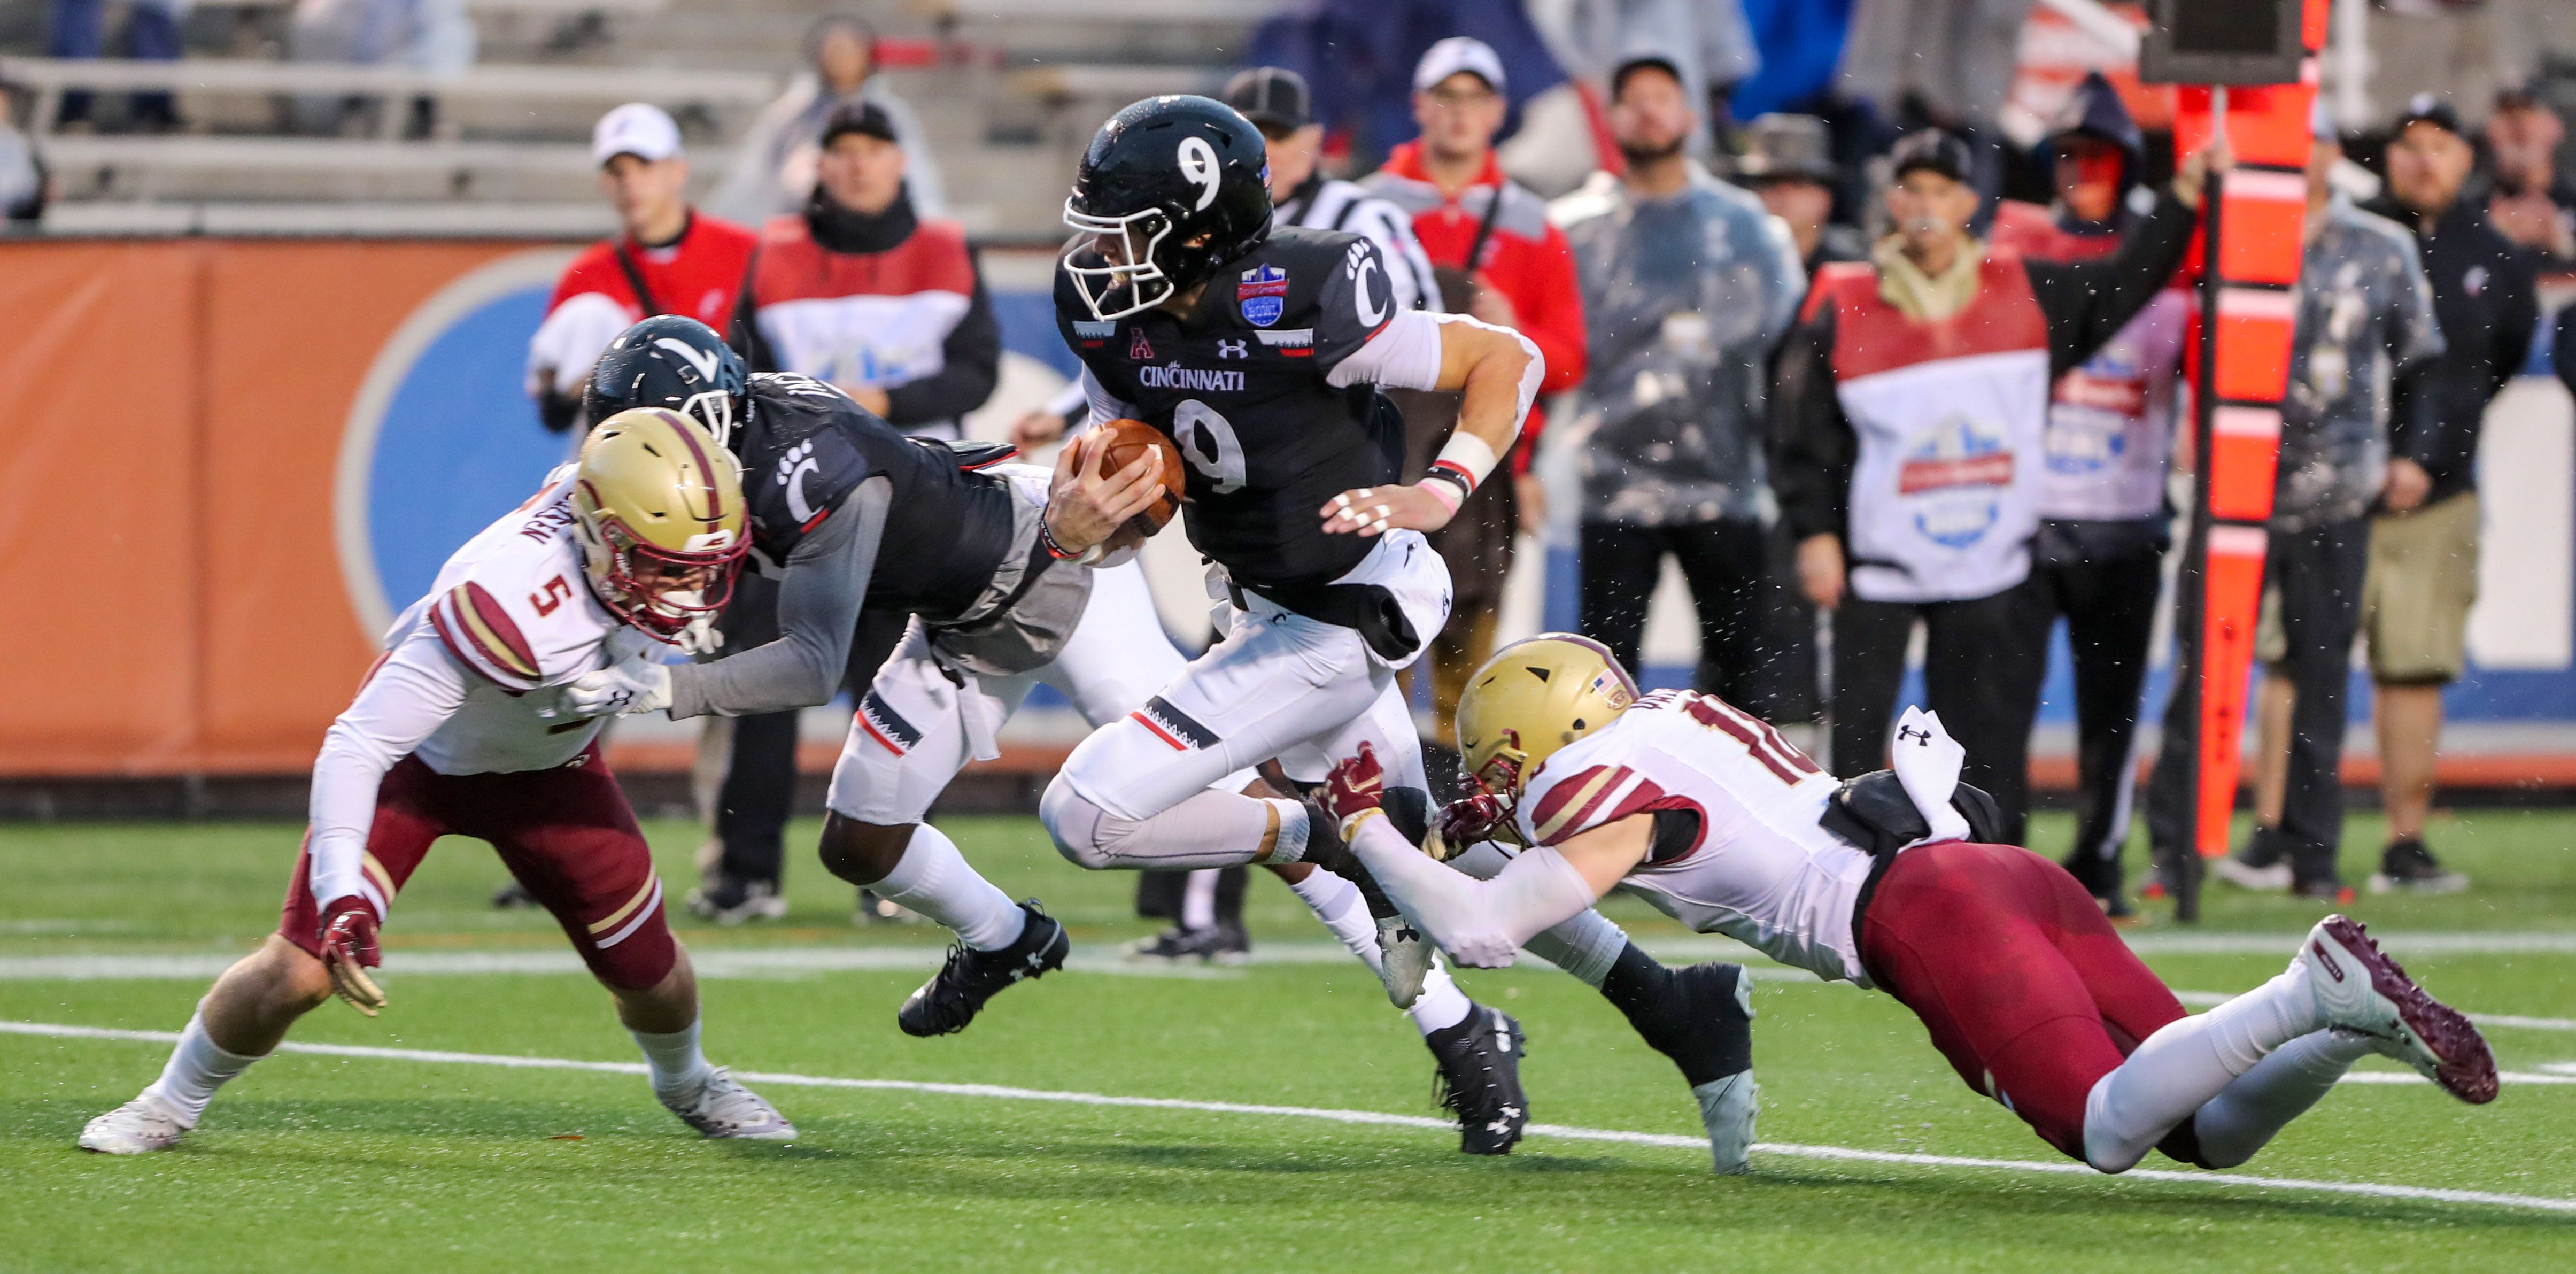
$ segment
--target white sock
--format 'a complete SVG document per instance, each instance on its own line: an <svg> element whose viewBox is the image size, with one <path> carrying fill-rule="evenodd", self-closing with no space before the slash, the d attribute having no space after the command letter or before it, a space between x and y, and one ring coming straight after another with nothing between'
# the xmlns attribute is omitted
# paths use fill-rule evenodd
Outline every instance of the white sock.
<svg viewBox="0 0 2576 1274"><path fill-rule="evenodd" d="M158 1079L143 1091L180 1112L185 1126L193 1128L218 1089L260 1058L228 1052L213 1042L204 1025L202 1008L191 1017Z"/></svg>
<svg viewBox="0 0 2576 1274"><path fill-rule="evenodd" d="M2357 1061L2373 1052L2369 1038L2354 1032L2325 1030L2290 1040L2224 1088L2194 1115L2194 1127L2205 1161L2212 1167L2232 1167L2246 1162L2284 1127L2320 1100Z"/></svg>
<svg viewBox="0 0 2576 1274"><path fill-rule="evenodd" d="M1628 942L1628 937L1617 925L1593 910L1588 910L1533 937L1522 948L1598 990ZM1507 865L1510 859L1490 843L1479 845L1451 861L1458 870L1480 879L1491 879Z"/></svg>
<svg viewBox="0 0 2576 1274"><path fill-rule="evenodd" d="M932 825L917 824L896 868L870 887L877 895L930 918L956 931L967 946L980 950L1001 950L1017 940L1025 929L1026 915L1008 896L977 873L963 858L953 841Z"/></svg>
<svg viewBox="0 0 2576 1274"><path fill-rule="evenodd" d="M1377 944L1375 922L1357 885L1339 876L1318 868L1290 887L1346 947L1375 973L1383 966ZM1473 1003L1457 988L1444 959L1435 959L1419 996L1407 1012L1423 1035L1452 1026L1465 1018Z"/></svg>
<svg viewBox="0 0 2576 1274"><path fill-rule="evenodd" d="M1180 920L1181 927L1192 932L1214 928L1216 895L1222 869L1200 869L1190 873L1185 881Z"/></svg>
<svg viewBox="0 0 2576 1274"><path fill-rule="evenodd" d="M1455 1025L1467 1017L1474 1005L1456 985L1448 971L1445 958L1436 958L1425 980L1421 994L1406 1012L1423 1036Z"/></svg>
<svg viewBox="0 0 2576 1274"><path fill-rule="evenodd" d="M2323 1028L2303 971L2295 967L2260 986L2203 1014L2174 1020L2143 1041L2121 1066L2102 1077L2089 1093L2084 1128L2085 1158L2106 1173L2125 1171L2174 1128L2280 1046Z"/></svg>
<svg viewBox="0 0 2576 1274"><path fill-rule="evenodd" d="M665 1098L675 1098L689 1093L702 1083L711 1067L700 1050L700 1022L694 1022L679 1032L660 1034L629 1030L647 1060L654 1092Z"/></svg>
<svg viewBox="0 0 2576 1274"><path fill-rule="evenodd" d="M1376 943L1376 928L1358 886L1331 872L1317 869L1309 871L1304 879L1291 884L1291 889L1330 931L1374 973L1381 969L1382 959Z"/></svg>

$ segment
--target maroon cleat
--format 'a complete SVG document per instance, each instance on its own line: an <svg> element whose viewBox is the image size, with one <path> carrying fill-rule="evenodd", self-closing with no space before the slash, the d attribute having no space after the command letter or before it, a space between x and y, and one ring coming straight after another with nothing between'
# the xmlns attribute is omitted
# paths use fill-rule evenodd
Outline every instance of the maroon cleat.
<svg viewBox="0 0 2576 1274"><path fill-rule="evenodd" d="M2319 922L2299 954L2331 1025L2354 1030L2371 1037L2378 1052L2410 1065L2452 1095L2473 1105L2491 1102L2498 1093L2498 1075L2489 1045L2465 1016L2430 996L2369 938L2362 924L2338 914Z"/></svg>

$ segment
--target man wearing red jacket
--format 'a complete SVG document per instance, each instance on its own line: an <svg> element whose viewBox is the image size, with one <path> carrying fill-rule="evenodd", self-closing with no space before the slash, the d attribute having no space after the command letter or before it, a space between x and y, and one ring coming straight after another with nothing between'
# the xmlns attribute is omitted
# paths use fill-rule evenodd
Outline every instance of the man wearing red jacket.
<svg viewBox="0 0 2576 1274"><path fill-rule="evenodd" d="M1468 36L1435 42L1416 66L1413 101L1422 136L1394 148L1385 167L1360 185L1406 212L1442 289L1443 309L1521 332L1537 345L1546 363L1541 395L1563 391L1581 382L1586 366L1586 334L1573 257L1564 235L1547 220L1543 200L1502 175L1492 145L1505 120L1504 71L1493 48ZM1529 471L1544 413L1533 408L1511 463L1516 482L1487 484L1431 542L1449 564L1455 588L1452 618L1432 647L1435 710L1443 740L1468 676L1491 652L1516 529L1537 529L1544 520L1544 495ZM1437 450L1450 424L1446 416L1427 417L1417 402L1407 401L1409 470L1417 473Z"/></svg>
<svg viewBox="0 0 2576 1274"><path fill-rule="evenodd" d="M600 353L621 331L644 318L664 313L688 316L725 331L752 259L757 237L748 229L695 211L684 198L689 169L677 125L662 108L631 102L606 113L595 126L593 148L603 191L620 216L621 233L582 252L562 275L528 351L528 390L549 430L570 430L578 415L581 392Z"/></svg>

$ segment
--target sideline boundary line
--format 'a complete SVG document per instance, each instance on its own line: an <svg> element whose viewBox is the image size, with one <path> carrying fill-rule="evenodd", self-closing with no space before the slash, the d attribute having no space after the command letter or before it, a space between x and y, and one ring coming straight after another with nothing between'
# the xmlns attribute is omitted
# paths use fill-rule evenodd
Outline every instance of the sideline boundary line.
<svg viewBox="0 0 2576 1274"><path fill-rule="evenodd" d="M736 1071L737 1078L766 1085L913 1092L945 1096L1311 1119L1349 1124L1453 1131L1454 1123L1430 1117L1358 1110L1114 1095L981 1084L830 1077L778 1072ZM2121 1178L2211 1186L2287 1190L2399 1200L2479 1205L2576 1215L2576 1199L2364 1182L2342 1182L2155 1169L2132 1169ZM648 1069L642 1062L610 1062L286 1041L276 1051L319 1056L645 1075ZM1753 1150L1787 1158L2103 1177L2084 1164L1876 1151L1843 1147L1761 1142ZM1533 1123L1526 1128L1529 1135L1560 1139L1707 1151L1707 1141L1698 1137ZM178 1033L0 1020L0 1034L167 1044L178 1041Z"/></svg>

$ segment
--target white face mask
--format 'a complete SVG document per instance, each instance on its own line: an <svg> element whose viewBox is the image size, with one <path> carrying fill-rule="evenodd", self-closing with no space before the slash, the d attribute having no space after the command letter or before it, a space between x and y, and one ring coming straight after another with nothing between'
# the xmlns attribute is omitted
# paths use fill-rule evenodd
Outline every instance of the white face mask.
<svg viewBox="0 0 2576 1274"><path fill-rule="evenodd" d="M1154 253L1172 230L1171 220L1159 209L1148 209L1120 217L1099 217L1075 211L1069 198L1063 213L1064 223L1087 236L1066 251L1061 263L1094 318L1105 321L1129 316L1161 304L1173 295L1177 287L1154 261ZM1077 265L1076 257L1094 248L1099 236L1116 235L1126 264L1110 264L1104 252L1102 266ZM1128 304L1112 307L1112 300L1122 291L1127 292Z"/></svg>

